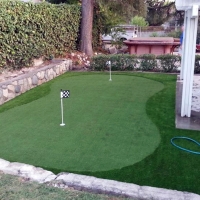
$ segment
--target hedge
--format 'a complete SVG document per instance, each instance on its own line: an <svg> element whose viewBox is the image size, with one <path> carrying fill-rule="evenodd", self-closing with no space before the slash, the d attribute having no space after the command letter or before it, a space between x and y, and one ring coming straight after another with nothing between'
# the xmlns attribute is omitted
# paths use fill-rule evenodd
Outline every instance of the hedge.
<svg viewBox="0 0 200 200"><path fill-rule="evenodd" d="M177 72L180 65L181 57L179 56L169 54L156 56L152 54L145 54L140 56L125 54L118 54L116 55L99 55L92 57L90 68L92 70L99 71L103 71L108 69L108 67L106 64L107 61L111 61L112 70L118 71L118 70L122 71L127 70L136 71L140 70L141 71L165 72ZM194 72L196 74L200 73L200 55L196 55L195 57L195 61Z"/></svg>
<svg viewBox="0 0 200 200"><path fill-rule="evenodd" d="M170 72L177 71L178 66L180 66L180 63L181 57L179 56L167 54L165 55L161 55L157 56L157 58L160 62L160 66L161 66L163 71L166 72Z"/></svg>
<svg viewBox="0 0 200 200"><path fill-rule="evenodd" d="M107 69L106 62L110 60L112 65L112 70L124 70L139 71L137 70L143 71L147 71L168 72L177 72L178 65L179 67L180 65L181 57L179 56L169 54L157 56L150 54L145 54L140 56L125 54L119 54L115 55L101 55L95 56L92 58L90 68L91 70L102 71ZM198 61L195 62L198 64L199 70L200 72L200 66ZM200 60L200 56L199 55L198 60ZM196 70L196 65L195 68Z"/></svg>
<svg viewBox="0 0 200 200"><path fill-rule="evenodd" d="M57 5L46 3L35 4L31 3L26 3L19 1L1 1L0 2L0 47L0 68L8 68L19 69L25 66L30 66L35 58L43 57L49 59L55 56L61 55L65 52L68 52L76 48L76 42L78 35L78 30L80 22L80 7L76 5L61 4Z"/></svg>
<svg viewBox="0 0 200 200"><path fill-rule="evenodd" d="M118 71L118 70L122 71L133 70L137 67L138 61L136 58L138 58L134 55L124 54L118 54L114 55L100 55L92 57L90 65L90 69L93 70L99 71L103 71L107 69L108 69L107 61L111 61L112 65L112 70Z"/></svg>
<svg viewBox="0 0 200 200"><path fill-rule="evenodd" d="M140 67L137 69L144 71L156 70L157 69L157 65L156 56L152 54L146 54L142 55L138 57L140 61Z"/></svg>

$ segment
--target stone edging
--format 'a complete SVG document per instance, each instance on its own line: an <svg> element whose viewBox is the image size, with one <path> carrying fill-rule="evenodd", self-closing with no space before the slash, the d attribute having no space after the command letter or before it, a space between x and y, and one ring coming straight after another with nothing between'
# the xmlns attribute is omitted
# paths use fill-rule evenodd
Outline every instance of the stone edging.
<svg viewBox="0 0 200 200"><path fill-rule="evenodd" d="M200 196L194 193L182 192L174 190L169 190L160 188L156 188L147 186L139 186L135 184L126 183L117 181L110 180L97 178L91 176L79 175L71 173L61 173L56 175L49 171L31 165L14 162L12 163L6 160L0 159L0 171L7 174L15 175L23 177L27 180L35 181L39 183L44 183L51 186L62 188L73 188L78 190L82 190L91 192L118 195L129 197L139 200L196 200L200 200Z"/></svg>
<svg viewBox="0 0 200 200"><path fill-rule="evenodd" d="M42 83L47 82L60 75L72 69L72 61L70 60L55 60L50 64L46 66L36 69L27 73L11 79L0 83L0 105L1 105L6 102L35 87L42 84Z"/></svg>

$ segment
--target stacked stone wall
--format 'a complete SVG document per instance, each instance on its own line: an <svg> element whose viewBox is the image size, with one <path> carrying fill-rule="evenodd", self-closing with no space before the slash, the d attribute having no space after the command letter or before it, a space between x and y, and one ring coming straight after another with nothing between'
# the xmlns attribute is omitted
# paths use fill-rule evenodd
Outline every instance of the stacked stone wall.
<svg viewBox="0 0 200 200"><path fill-rule="evenodd" d="M55 60L50 64L46 66L39 68L14 78L12 78L9 80L4 81L0 83L0 105L1 105L8 101L25 92L37 86L49 81L58 76L72 69L72 61L70 60Z"/></svg>

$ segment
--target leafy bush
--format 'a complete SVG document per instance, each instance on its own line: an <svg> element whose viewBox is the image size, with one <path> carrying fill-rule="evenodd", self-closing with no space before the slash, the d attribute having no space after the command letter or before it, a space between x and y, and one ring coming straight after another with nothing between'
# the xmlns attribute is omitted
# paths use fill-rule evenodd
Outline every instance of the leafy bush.
<svg viewBox="0 0 200 200"><path fill-rule="evenodd" d="M136 16L131 19L131 24L141 26L139 27L144 27L148 26L148 23L145 19L145 18L138 16Z"/></svg>
<svg viewBox="0 0 200 200"><path fill-rule="evenodd" d="M138 64L137 58L135 55L123 54L117 54L115 55L100 55L92 57L90 68L92 70L102 71L108 69L108 65L106 63L109 61L111 61L112 70L116 71L120 70L121 71L129 70L133 70L136 68L137 62Z"/></svg>
<svg viewBox="0 0 200 200"><path fill-rule="evenodd" d="M93 70L99 71L103 71L107 69L107 65L106 63L110 60L110 56L106 55L98 55L91 58L91 60L90 69Z"/></svg>
<svg viewBox="0 0 200 200"><path fill-rule="evenodd" d="M111 61L112 70L117 71L133 70L152 71L173 72L177 72L178 65L179 67L180 65L181 57L179 56L169 54L156 56L152 54L145 54L140 56L125 54L118 54L114 55L100 55L92 57L90 68L91 70L102 71L107 70L109 69L107 64L107 61ZM200 73L200 55L196 55L195 60L194 73Z"/></svg>
<svg viewBox="0 0 200 200"><path fill-rule="evenodd" d="M80 7L76 5L68 5L64 4L60 5L55 5L47 3L34 4L29 2L29 3L18 1L12 1L0 1L0 22L1 20L0 29L0 44L1 48L0 57L0 68L4 68L11 67L15 69L20 69L21 67L28 66L32 64L34 58L42 57L49 59L55 56L61 55L65 52L71 51L76 48L76 44L77 36L80 20Z"/></svg>
<svg viewBox="0 0 200 200"><path fill-rule="evenodd" d="M92 70L100 71L107 70L108 70L108 66L106 65L107 61L111 61L112 70L117 71L133 70L152 71L174 72L176 72L178 67L180 64L181 57L179 56L169 54L156 56L152 54L145 54L140 56L125 54L117 54L113 55L100 55L92 57L90 68ZM199 62L200 60L200 56L196 56L196 65L195 70L196 72L200 72L200 66Z"/></svg>
<svg viewBox="0 0 200 200"><path fill-rule="evenodd" d="M161 55L157 56L157 58L160 62L162 69L165 72L174 72L174 71L176 72L178 67L178 63L180 63L181 57L179 56L168 54L164 55Z"/></svg>
<svg viewBox="0 0 200 200"><path fill-rule="evenodd" d="M151 37L158 37L159 36L157 32L153 32L150 36Z"/></svg>
<svg viewBox="0 0 200 200"><path fill-rule="evenodd" d="M140 60L140 67L139 69L143 71L148 71L153 70L157 68L157 65L156 56L152 54L146 54L139 56Z"/></svg>
<svg viewBox="0 0 200 200"><path fill-rule="evenodd" d="M135 55L121 54L118 54L111 56L110 59L112 67L112 71L113 70L119 71L117 70L125 71L129 70L130 71L134 70L136 68L137 60Z"/></svg>
<svg viewBox="0 0 200 200"><path fill-rule="evenodd" d="M177 30L179 31L172 31L167 34L167 37L180 38L182 32L180 31L182 30Z"/></svg>

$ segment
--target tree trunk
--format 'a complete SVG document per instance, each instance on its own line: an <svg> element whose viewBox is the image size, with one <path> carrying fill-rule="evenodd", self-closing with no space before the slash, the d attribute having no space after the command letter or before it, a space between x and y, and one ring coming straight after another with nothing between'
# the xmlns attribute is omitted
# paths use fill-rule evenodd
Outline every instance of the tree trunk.
<svg viewBox="0 0 200 200"><path fill-rule="evenodd" d="M81 51L85 53L86 55L91 56L93 55L92 42L92 36L93 18L94 0L82 0L82 12L81 29Z"/></svg>

